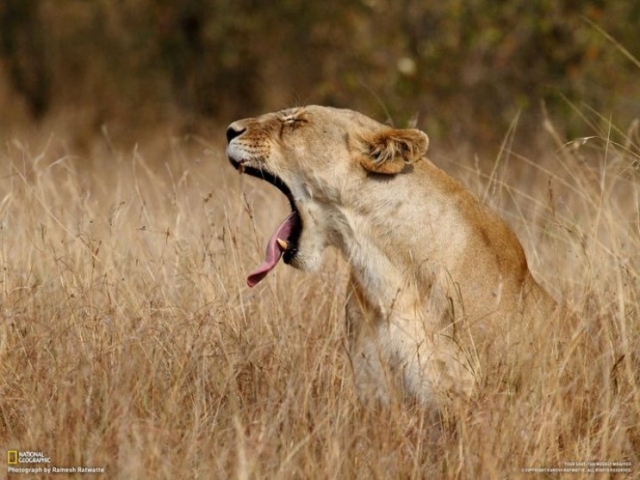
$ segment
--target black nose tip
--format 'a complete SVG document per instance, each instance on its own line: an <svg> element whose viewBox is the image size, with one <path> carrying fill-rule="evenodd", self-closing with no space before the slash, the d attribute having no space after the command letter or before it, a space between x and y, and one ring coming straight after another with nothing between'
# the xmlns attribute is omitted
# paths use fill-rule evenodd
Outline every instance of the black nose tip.
<svg viewBox="0 0 640 480"><path fill-rule="evenodd" d="M232 125L230 125L226 131L226 137L228 142L230 142L235 138L241 135L246 129L247 128L236 126Z"/></svg>

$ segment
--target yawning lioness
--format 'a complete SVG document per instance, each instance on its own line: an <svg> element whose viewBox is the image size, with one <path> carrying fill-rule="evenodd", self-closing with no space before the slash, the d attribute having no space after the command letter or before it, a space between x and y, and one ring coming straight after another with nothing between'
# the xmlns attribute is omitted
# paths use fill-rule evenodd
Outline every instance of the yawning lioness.
<svg viewBox="0 0 640 480"><path fill-rule="evenodd" d="M481 375L489 375L487 369L536 354L528 339L534 325L550 321L557 304L531 276L522 246L508 225L463 186L424 157L429 143L427 135L416 129L393 129L354 111L310 105L234 122L227 129L227 154L233 166L244 173L263 179L278 187L288 198L292 210L269 239L265 261L247 278L250 287L264 279L281 258L289 265L310 272L318 269L324 249L330 245L340 250L351 267L346 309L351 358L360 397L388 401L395 392L410 394L425 404L456 395L469 396Z"/></svg>

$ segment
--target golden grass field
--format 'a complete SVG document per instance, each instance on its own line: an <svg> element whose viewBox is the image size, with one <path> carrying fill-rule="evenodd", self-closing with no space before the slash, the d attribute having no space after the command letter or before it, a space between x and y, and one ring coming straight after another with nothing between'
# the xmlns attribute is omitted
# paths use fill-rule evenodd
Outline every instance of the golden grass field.
<svg viewBox="0 0 640 480"><path fill-rule="evenodd" d="M544 380L532 376L528 391L518 394L481 390L473 405L448 409L435 424L417 405L363 406L357 401L348 357L343 319L346 264L333 252L328 252L321 272L311 276L281 265L255 289L246 288L246 274L261 261L266 240L287 211L287 202L275 188L250 177L242 177L227 163L222 132L210 143L159 134L135 148L118 147L104 137L78 155L62 135L17 134L0 145L0 446L6 450L39 451L52 458L50 466L104 467L106 475L89 477L125 479L162 478L461 478L640 478L640 163L637 126L613 143L608 128L587 127L590 137L567 141L547 124L548 153L535 159L504 150L494 159L476 158L471 147L448 153L433 146L433 161L459 178L505 218L523 242L533 275L558 299L564 300L577 315L561 350L549 349ZM583 473L536 473L526 469L583 468ZM582 465L572 462L621 462L615 465ZM602 474L586 473L587 468L609 469ZM8 473L4 458L0 478Z"/></svg>

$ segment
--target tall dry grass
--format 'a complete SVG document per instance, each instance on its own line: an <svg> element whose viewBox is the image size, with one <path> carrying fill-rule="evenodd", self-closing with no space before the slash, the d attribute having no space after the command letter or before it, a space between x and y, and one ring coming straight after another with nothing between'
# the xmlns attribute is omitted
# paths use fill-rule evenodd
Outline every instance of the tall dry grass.
<svg viewBox="0 0 640 480"><path fill-rule="evenodd" d="M77 158L61 138L9 138L0 149L0 445L9 449L43 451L55 466L102 466L110 478L513 478L531 476L524 468L568 468L572 462L630 462L618 478L640 476L640 160L633 132L625 136L627 144L615 144L607 132L596 129L589 138L567 142L548 124L549 155L528 159L503 149L492 167L481 168L470 155L434 153L435 162L452 171L506 218L521 238L534 274L554 295L570 304L577 318L560 350L549 349L546 377L532 377L530 389L518 396L483 390L474 405L450 409L436 422L414 405L397 405L382 409L357 403L345 343L343 312L346 266L334 253L328 253L321 273L310 277L282 265L253 291L244 286L246 273L260 262L267 236L287 211L286 200L270 186L238 175L227 163L222 144L210 149L163 135L144 147L124 150L107 143ZM570 478L592 478L592 473L577 473Z"/></svg>

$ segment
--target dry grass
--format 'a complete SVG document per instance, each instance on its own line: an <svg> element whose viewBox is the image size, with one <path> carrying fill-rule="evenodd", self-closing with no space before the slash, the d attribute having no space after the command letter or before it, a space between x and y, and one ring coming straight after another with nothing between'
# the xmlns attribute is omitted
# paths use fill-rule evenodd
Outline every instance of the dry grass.
<svg viewBox="0 0 640 480"><path fill-rule="evenodd" d="M518 157L504 150L491 170L474 167L470 156L433 154L436 161L459 176L510 222L524 243L534 275L557 297L566 299L578 315L562 350L549 350L545 380L533 378L530 391L516 397L484 390L473 407L452 408L436 425L414 405L396 405L385 410L361 406L356 400L345 343L343 315L345 264L330 252L321 273L312 277L283 266L252 291L245 287L245 274L260 261L266 238L286 211L286 201L269 186L237 175L225 160L222 145L211 151L174 139L159 139L145 149L124 151L99 147L86 158L73 158L61 139L8 139L0 152L0 446L45 452L56 466L101 466L114 478L519 478L524 468L566 467L568 462L630 462L632 472L615 478L640 475L640 178L634 145L615 145L604 131L585 142L566 143L550 128L555 150L542 161ZM592 478L584 472L570 478Z"/></svg>

